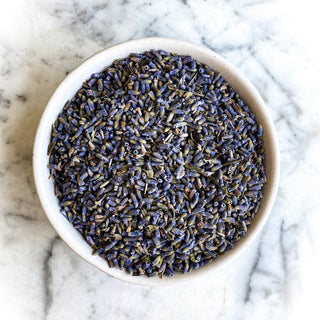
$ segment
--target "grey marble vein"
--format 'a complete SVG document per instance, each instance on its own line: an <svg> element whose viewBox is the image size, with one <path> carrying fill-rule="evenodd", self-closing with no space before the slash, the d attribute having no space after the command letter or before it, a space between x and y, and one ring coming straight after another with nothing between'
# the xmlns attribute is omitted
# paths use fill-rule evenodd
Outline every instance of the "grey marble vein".
<svg viewBox="0 0 320 320"><path fill-rule="evenodd" d="M3 215L10 218L19 218L24 220L25 221L36 221L37 219L31 216L26 215L18 213L13 213L11 212Z"/></svg>
<svg viewBox="0 0 320 320"><path fill-rule="evenodd" d="M47 316L49 311L52 304L52 300L53 300L51 289L52 281L52 270L50 265L50 261L53 255L53 253L54 247L56 243L60 238L56 236L51 240L50 240L48 248L44 256L43 267L43 276L44 298L44 311L45 317Z"/></svg>
<svg viewBox="0 0 320 320"><path fill-rule="evenodd" d="M247 303L250 301L250 297L252 293L252 278L254 274L257 270L261 256L261 251L260 244L257 250L256 256L254 260L254 263L249 273L248 279L247 282L245 295L244 300L245 303Z"/></svg>

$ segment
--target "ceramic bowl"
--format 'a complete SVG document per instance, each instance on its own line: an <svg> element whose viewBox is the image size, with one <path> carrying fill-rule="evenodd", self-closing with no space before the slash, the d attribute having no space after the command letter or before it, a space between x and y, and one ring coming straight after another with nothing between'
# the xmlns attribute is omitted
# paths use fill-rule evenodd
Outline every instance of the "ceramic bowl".
<svg viewBox="0 0 320 320"><path fill-rule="evenodd" d="M154 286L168 285L205 275L221 268L231 261L247 248L254 240L262 229L269 215L274 202L278 186L279 174L279 152L275 129L268 111L262 99L257 91L247 78L235 67L225 59L216 53L206 48L183 41L165 38L145 38L136 40L132 40L112 46L95 54L86 60L65 78L53 94L44 111L38 128L34 144L33 157L33 163L34 177L37 190L44 211L52 225L59 235L70 248L85 260L109 275L121 280L136 284ZM236 243L233 249L226 252L210 264L186 274L175 273L174 277L155 277L149 278L145 276L134 277L123 271L109 267L105 260L96 255L92 255L92 249L61 213L57 199L54 193L53 181L48 179L49 173L47 166L48 162L47 149L49 142L52 125L67 100L71 99L82 84L92 73L99 72L112 63L116 59L123 58L134 52L142 52L151 49L161 49L183 55L190 55L201 62L210 66L216 71L220 72L223 77L242 98L256 115L257 121L263 125L264 129L265 164L266 174L268 180L263 189L263 197L260 208L249 229L247 235Z"/></svg>

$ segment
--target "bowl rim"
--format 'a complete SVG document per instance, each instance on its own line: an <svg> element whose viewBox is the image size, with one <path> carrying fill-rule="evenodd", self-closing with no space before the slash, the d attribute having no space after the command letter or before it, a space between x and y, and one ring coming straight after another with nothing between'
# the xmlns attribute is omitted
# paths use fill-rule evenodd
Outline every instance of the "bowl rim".
<svg viewBox="0 0 320 320"><path fill-rule="evenodd" d="M190 279L195 279L218 270L238 257L256 238L264 226L269 216L275 200L279 185L280 169L280 156L278 142L275 128L268 110L263 100L257 90L245 76L230 62L212 50L186 41L169 38L159 37L149 37L125 41L111 46L92 55L80 64L62 80L50 98L42 114L36 133L33 149L33 172L36 189L43 210L49 221L60 237L69 247L83 259L107 274L115 278L134 284L152 286L167 286ZM55 219L57 214L62 218L69 223L59 212L54 211L50 203L44 181L48 176L44 177L41 170L41 159L44 155L43 151L40 147L46 132L48 131L48 125L49 111L58 106L58 110L56 114L62 110L63 105L57 105L56 101L66 88L76 79L81 77L82 83L89 75L83 74L82 70L90 67L93 61L97 61L108 55L113 50L115 53L123 47L129 47L133 47L131 52L137 52L134 48L147 47L143 50L156 49L164 49L163 47L172 47L179 46L185 48L185 55L190 55L186 52L195 51L209 57L222 65L239 81L239 85L245 88L255 101L264 119L264 129L268 130L271 141L272 147L270 147L272 162L270 175L267 182L271 184L270 191L266 200L264 211L258 210L260 216L259 220L255 226L249 229L247 235L237 242L234 248L222 255L215 261L206 266L185 274L176 274L170 278L165 276L162 280L158 277L153 277L149 278L145 276L134 277L121 270L109 268L107 263L101 258L97 256L93 258L79 249L81 245L71 239L72 235L66 234L62 224ZM113 57L114 60L120 57ZM50 128L52 123L49 120ZM98 261L103 260L104 264Z"/></svg>

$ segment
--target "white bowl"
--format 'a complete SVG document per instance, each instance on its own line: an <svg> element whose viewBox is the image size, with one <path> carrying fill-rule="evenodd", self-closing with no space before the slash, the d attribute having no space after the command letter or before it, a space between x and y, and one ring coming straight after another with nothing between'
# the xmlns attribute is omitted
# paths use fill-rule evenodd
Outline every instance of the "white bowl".
<svg viewBox="0 0 320 320"><path fill-rule="evenodd" d="M145 38L129 41L116 45L99 52L86 60L65 78L56 90L45 109L38 127L33 150L33 168L36 187L43 209L54 228L67 245L85 260L111 276L134 284L155 286L170 285L178 281L185 281L191 278L202 276L217 269L222 267L239 255L257 236L262 229L269 215L275 199L279 180L279 152L275 129L268 111L262 99L255 88L243 74L229 62L214 52L206 48L183 41L165 38ZM123 58L134 52L142 52L151 49L161 49L183 55L190 55L201 62L207 64L220 73L223 77L241 97L255 114L258 122L262 124L264 129L265 165L267 181L263 189L263 197L260 208L249 229L247 235L236 243L233 249L226 252L210 264L186 274L177 273L172 277L165 277L161 279L157 277L149 278L145 276L134 277L123 271L113 268L109 268L107 262L97 255L92 255L92 249L61 213L58 201L54 193L53 181L49 178L47 148L49 143L52 125L67 100L71 99L82 84L91 74L102 70L109 65L116 59Z"/></svg>

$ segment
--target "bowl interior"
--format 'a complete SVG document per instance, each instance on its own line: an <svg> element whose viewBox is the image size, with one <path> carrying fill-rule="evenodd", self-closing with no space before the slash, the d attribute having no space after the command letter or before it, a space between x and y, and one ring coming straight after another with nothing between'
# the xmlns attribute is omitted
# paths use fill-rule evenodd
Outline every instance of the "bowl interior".
<svg viewBox="0 0 320 320"><path fill-rule="evenodd" d="M231 64L219 55L208 49L186 42L173 39L161 38L144 38L125 42L102 51L89 58L71 73L67 77L59 86L51 98L42 116L38 129L34 145L33 160L35 182L41 203L46 214L51 223L65 243L83 258L109 275L135 284L156 286L163 285L168 285L187 278L203 275L210 271L221 267L238 255L250 244L261 230L271 210L277 190L279 175L279 156L277 140L273 123L261 97L251 83ZM265 166L267 179L263 192L264 196L261 202L260 208L249 229L247 236L238 241L233 249L226 252L212 263L186 274L175 274L173 278L165 277L161 280L157 277L149 278L144 276L134 277L123 271L108 267L107 262L98 256L93 256L91 247L86 243L82 237L60 213L60 209L58 201L54 194L53 182L49 178L47 148L49 143L52 125L67 100L71 99L82 84L92 73L101 71L116 59L123 58L134 52L142 52L151 49L161 49L179 54L190 55L201 62L210 66L216 71L220 72L225 79L247 104L255 114L257 119L264 127Z"/></svg>

